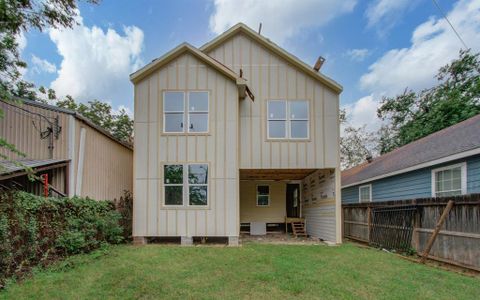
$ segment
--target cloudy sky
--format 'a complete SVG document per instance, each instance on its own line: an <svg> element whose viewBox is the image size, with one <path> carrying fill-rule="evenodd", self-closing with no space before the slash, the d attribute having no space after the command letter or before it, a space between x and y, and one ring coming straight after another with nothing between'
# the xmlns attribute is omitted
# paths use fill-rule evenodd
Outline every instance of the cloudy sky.
<svg viewBox="0 0 480 300"><path fill-rule="evenodd" d="M268 1L256 0L231 1L227 0L208 0L202 1L104 0L98 5L80 4L79 26L69 30L48 30L44 32L29 32L22 39L22 56L29 66L23 76L39 85L54 88L59 95L69 94L81 101L96 99L110 102L115 108L122 107L133 109L133 89L128 77L130 73L184 41L200 46L238 22L243 22L255 29L261 21L263 34L312 66L319 54L327 59L321 71L343 85L344 91L341 96L341 104L350 113L352 125L367 124L370 129L375 129L379 123L375 116L375 111L381 97L398 94L408 87L418 90L432 85L438 68L456 57L462 45L432 0L272 0ZM468 46L476 51L480 51L480 0L436 0Z"/></svg>

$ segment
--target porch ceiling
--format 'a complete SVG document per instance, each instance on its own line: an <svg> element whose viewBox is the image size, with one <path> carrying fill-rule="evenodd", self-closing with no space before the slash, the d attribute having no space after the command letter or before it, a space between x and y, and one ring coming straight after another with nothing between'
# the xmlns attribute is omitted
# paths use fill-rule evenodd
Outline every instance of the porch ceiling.
<svg viewBox="0 0 480 300"><path fill-rule="evenodd" d="M318 169L240 169L240 180L297 180L301 180Z"/></svg>

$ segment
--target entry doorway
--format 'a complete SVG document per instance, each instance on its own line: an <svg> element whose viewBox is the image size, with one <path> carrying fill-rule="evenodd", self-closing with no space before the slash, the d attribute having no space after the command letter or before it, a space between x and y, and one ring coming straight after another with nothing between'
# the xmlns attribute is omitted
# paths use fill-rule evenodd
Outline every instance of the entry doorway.
<svg viewBox="0 0 480 300"><path fill-rule="evenodd" d="M299 218L300 216L300 184L294 183L288 183L286 189L286 214L287 218Z"/></svg>

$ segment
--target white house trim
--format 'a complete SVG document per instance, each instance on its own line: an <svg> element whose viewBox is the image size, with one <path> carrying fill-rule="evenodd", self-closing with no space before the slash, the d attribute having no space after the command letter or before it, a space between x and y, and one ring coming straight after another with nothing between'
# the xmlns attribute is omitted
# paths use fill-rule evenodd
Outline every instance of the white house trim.
<svg viewBox="0 0 480 300"><path fill-rule="evenodd" d="M363 185L358 187L359 195L359 203L366 203L361 201L361 193L360 191L362 188L369 187L369 201L367 202L371 202L373 201L372 196L372 184L366 184L368 185Z"/></svg>
<svg viewBox="0 0 480 300"><path fill-rule="evenodd" d="M83 171L84 165L85 147L85 143L86 129L82 127L80 130L79 154L79 155L77 171L77 175L76 180L77 178L76 186L76 190L75 195L77 196L81 196L82 189Z"/></svg>
<svg viewBox="0 0 480 300"><path fill-rule="evenodd" d="M68 157L70 160L70 162L68 170L69 171L68 178L69 182L68 183L68 197L72 198L75 194L75 189L74 191L75 185L75 161L76 163L75 156L75 134L76 130L75 125L75 117L71 115L68 118L68 132L69 130L68 139Z"/></svg>
<svg viewBox="0 0 480 300"><path fill-rule="evenodd" d="M462 163L455 164L442 167L434 169L431 170L431 189L432 197L436 197L435 184L435 174L440 171L448 170L454 168L461 167L461 194L463 195L467 194L467 166L466 162L462 162Z"/></svg>
<svg viewBox="0 0 480 300"><path fill-rule="evenodd" d="M400 174L420 169L436 165L463 158L468 157L475 155L480 154L480 148L476 148L474 149L462 152L448 156L438 159L423 163L410 167L399 170L392 172L376 176L363 180L346 185L343 185L342 188L345 188L362 184L381 179Z"/></svg>

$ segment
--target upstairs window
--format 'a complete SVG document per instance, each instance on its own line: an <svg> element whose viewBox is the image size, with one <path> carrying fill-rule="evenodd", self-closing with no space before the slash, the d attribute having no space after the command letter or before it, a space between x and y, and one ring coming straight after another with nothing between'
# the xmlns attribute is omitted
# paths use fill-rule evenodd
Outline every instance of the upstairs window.
<svg viewBox="0 0 480 300"><path fill-rule="evenodd" d="M432 170L432 197L441 197L454 196L459 195L466 194L466 163L449 166Z"/></svg>
<svg viewBox="0 0 480 300"><path fill-rule="evenodd" d="M257 188L256 202L257 206L268 206L270 205L270 201L269 186L267 185L258 185Z"/></svg>
<svg viewBox="0 0 480 300"><path fill-rule="evenodd" d="M268 136L269 139L309 139L309 110L308 101L304 100L268 100L267 118L268 122L267 126Z"/></svg>
<svg viewBox="0 0 480 300"><path fill-rule="evenodd" d="M164 108L164 133L208 133L209 113L209 93L205 91L191 91L187 92L181 91L166 91L164 94L163 110Z"/></svg>
<svg viewBox="0 0 480 300"><path fill-rule="evenodd" d="M359 187L359 201L360 203L367 202L371 202L372 200L372 198L371 185L365 185Z"/></svg>

